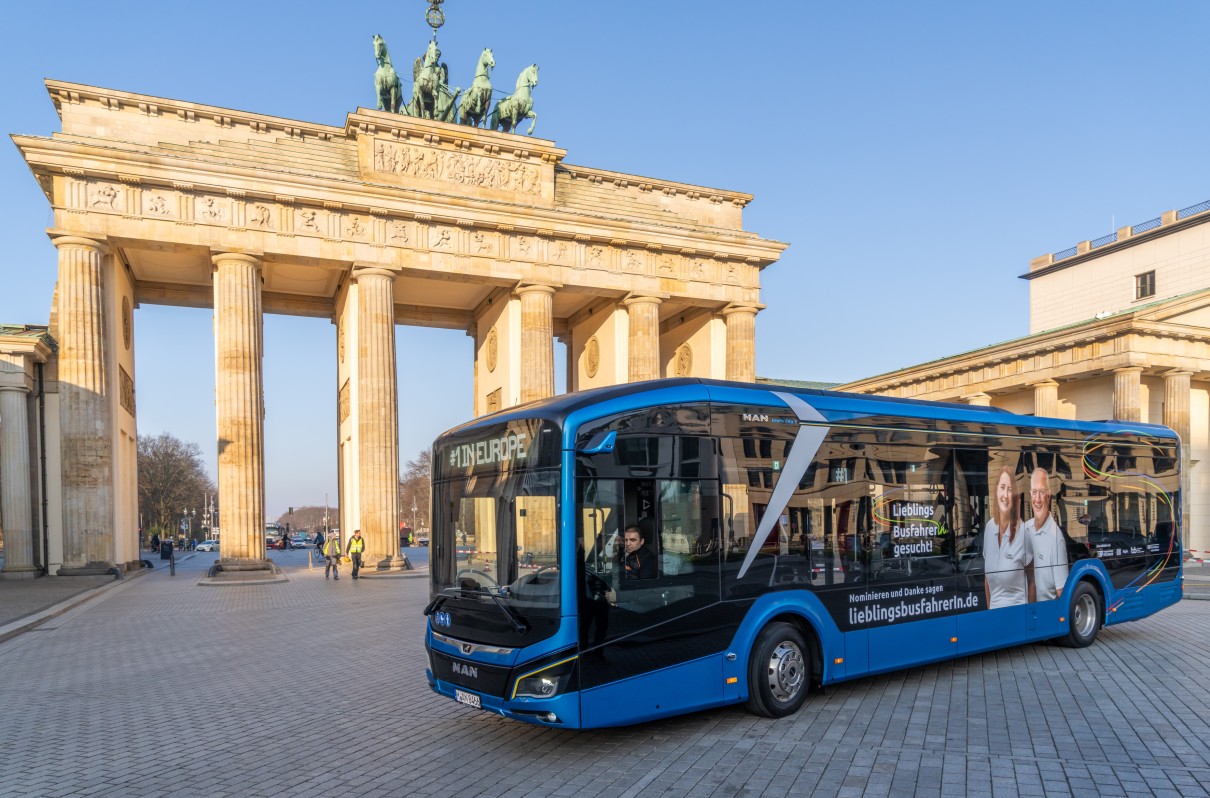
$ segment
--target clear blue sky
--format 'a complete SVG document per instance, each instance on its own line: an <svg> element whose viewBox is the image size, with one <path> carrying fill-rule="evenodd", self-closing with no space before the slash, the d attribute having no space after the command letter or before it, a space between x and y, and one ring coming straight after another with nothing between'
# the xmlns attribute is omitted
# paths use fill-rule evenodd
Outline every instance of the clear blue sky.
<svg viewBox="0 0 1210 798"><path fill-rule="evenodd" d="M536 134L566 148L571 163L753 193L744 226L792 246L763 276L765 310L757 319L757 371L760 376L841 381L869 376L1027 334L1028 286L1019 278L1031 258L1210 198L1205 146L1210 110L1204 78L1210 4L1196 0L1166 2L808 2L447 0L439 39L454 85L469 85L480 49L494 48L496 87L510 85L525 64L540 64ZM51 78L339 126L357 106L374 106L372 33L384 35L396 60L407 64L428 42L424 0L374 4L96 2L64 1L45 6L25 2L5 11L0 38L0 131L47 136L59 127L42 79ZM268 512L335 499L335 334L328 321L271 316L265 322ZM213 354L209 311L144 305L135 314L140 435L165 431L200 444L214 474ZM14 146L0 145L0 323L47 323L56 270L56 254L45 235L50 210ZM471 343L462 333L399 327L400 457L409 460L470 413Z"/></svg>

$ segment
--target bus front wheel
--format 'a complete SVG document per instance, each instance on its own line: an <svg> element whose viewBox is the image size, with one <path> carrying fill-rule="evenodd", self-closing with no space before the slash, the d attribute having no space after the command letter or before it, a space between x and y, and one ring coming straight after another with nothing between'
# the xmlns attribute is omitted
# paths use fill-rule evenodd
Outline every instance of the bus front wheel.
<svg viewBox="0 0 1210 798"><path fill-rule="evenodd" d="M749 693L747 708L755 714L773 718L785 717L797 711L805 701L811 678L811 661L809 647L801 632L790 623L774 622L765 627L758 637L751 654L748 671Z"/></svg>
<svg viewBox="0 0 1210 798"><path fill-rule="evenodd" d="M1069 633L1058 640L1061 644L1075 648L1087 647L1094 642L1102 622L1102 606L1099 593L1087 581L1081 581L1073 587L1069 609Z"/></svg>

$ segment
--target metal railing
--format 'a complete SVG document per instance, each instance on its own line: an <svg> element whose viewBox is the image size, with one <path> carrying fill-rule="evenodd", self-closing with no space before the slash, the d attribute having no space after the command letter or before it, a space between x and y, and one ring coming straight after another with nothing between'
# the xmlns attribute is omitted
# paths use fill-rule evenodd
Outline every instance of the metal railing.
<svg viewBox="0 0 1210 798"><path fill-rule="evenodd" d="M1210 200L1206 201L1177 211L1176 219L1180 220L1205 211L1210 210Z"/></svg>
<svg viewBox="0 0 1210 798"><path fill-rule="evenodd" d="M1162 217L1157 217L1155 218L1131 227L1132 235L1137 235L1160 227L1162 222Z"/></svg>
<svg viewBox="0 0 1210 798"><path fill-rule="evenodd" d="M1181 220L1210 210L1210 199L1177 211L1175 215L1175 220ZM1162 224L1163 217L1161 216L1130 227L1130 235L1135 236L1159 228ZM1119 241L1117 231L1088 242L1091 250ZM1053 253L1051 262L1057 262L1075 256L1078 252L1078 245L1059 252Z"/></svg>

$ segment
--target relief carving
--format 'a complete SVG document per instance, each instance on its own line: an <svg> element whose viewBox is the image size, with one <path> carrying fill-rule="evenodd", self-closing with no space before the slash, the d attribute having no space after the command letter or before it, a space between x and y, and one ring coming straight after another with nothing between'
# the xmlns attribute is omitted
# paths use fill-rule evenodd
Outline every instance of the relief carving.
<svg viewBox="0 0 1210 798"><path fill-rule="evenodd" d="M130 298L123 295L121 313L122 331L124 347L128 352L130 350L132 341L132 323Z"/></svg>
<svg viewBox="0 0 1210 798"><path fill-rule="evenodd" d="M135 392L135 386L133 380L123 367L119 363L120 399L120 404L132 417L136 415Z"/></svg>
<svg viewBox="0 0 1210 798"><path fill-rule="evenodd" d="M318 210L298 210L295 228L298 231L322 234L323 230L320 225L319 221Z"/></svg>
<svg viewBox="0 0 1210 798"><path fill-rule="evenodd" d="M456 183L461 185L505 190L527 194L539 194L541 174L537 166L517 162L507 163L501 160L457 152L437 150L389 141L375 140L373 155L373 169L381 173Z"/></svg>
<svg viewBox="0 0 1210 798"><path fill-rule="evenodd" d="M410 243L408 225L401 221L393 221L390 226L390 231L389 240L396 243L405 244Z"/></svg>
<svg viewBox="0 0 1210 798"><path fill-rule="evenodd" d="M672 256L666 254L660 256L657 261L659 273L663 275L672 275L675 271L675 262Z"/></svg>
<svg viewBox="0 0 1210 798"><path fill-rule="evenodd" d="M434 229L430 231L430 248L452 250L453 248L452 233L451 229L442 227Z"/></svg>
<svg viewBox="0 0 1210 798"><path fill-rule="evenodd" d="M598 372L600 361L600 343L595 335L588 340L585 351L585 372L588 378L595 378Z"/></svg>
<svg viewBox="0 0 1210 798"><path fill-rule="evenodd" d="M360 217L355 217L350 218L346 231L346 237L362 239L368 235L368 229Z"/></svg>
<svg viewBox="0 0 1210 798"><path fill-rule="evenodd" d="M636 273L643 273L643 266L641 256L637 251L632 249L626 251L625 262L626 270Z"/></svg>
<svg viewBox="0 0 1210 798"><path fill-rule="evenodd" d="M498 388L487 395L486 400L486 412L489 414L499 411L501 408L501 401L502 389Z"/></svg>
<svg viewBox="0 0 1210 798"><path fill-rule="evenodd" d="M342 423L350 416L350 396L349 383L347 380L341 387L338 394L338 423Z"/></svg>
<svg viewBox="0 0 1210 798"><path fill-rule="evenodd" d="M89 203L89 207L98 208L105 210L119 210L116 206L116 201L118 197L118 191L114 186L107 184L103 184L93 187Z"/></svg>
<svg viewBox="0 0 1210 798"><path fill-rule="evenodd" d="M257 227L272 230L272 212L271 207L263 203L257 203L251 207L249 214L249 223Z"/></svg>
<svg viewBox="0 0 1210 798"><path fill-rule="evenodd" d="M592 268L601 269L604 264L605 249L600 246L593 246L588 249L588 265Z"/></svg>
<svg viewBox="0 0 1210 798"><path fill-rule="evenodd" d="M166 196L160 193L147 193L144 200L145 214L167 217L171 215L171 211L168 199Z"/></svg>
<svg viewBox="0 0 1210 798"><path fill-rule="evenodd" d="M693 354L690 345L686 343L682 345L676 350L675 357L675 372L677 376L682 377L691 376L693 364Z"/></svg>
<svg viewBox="0 0 1210 798"><path fill-rule="evenodd" d="M520 236L516 239L517 249L524 258L531 259L534 248L534 239L529 236Z"/></svg>
<svg viewBox="0 0 1210 798"><path fill-rule="evenodd" d="M216 223L224 221L224 208L214 197L204 197L199 200L200 216L203 220Z"/></svg>
<svg viewBox="0 0 1210 798"><path fill-rule="evenodd" d="M494 237L489 234L481 232L474 232L472 236L473 249L475 254L493 254L495 249Z"/></svg>
<svg viewBox="0 0 1210 798"><path fill-rule="evenodd" d="M498 334L494 325L489 332L485 343L486 353L486 363L489 373L494 372L497 365L498 351Z"/></svg>

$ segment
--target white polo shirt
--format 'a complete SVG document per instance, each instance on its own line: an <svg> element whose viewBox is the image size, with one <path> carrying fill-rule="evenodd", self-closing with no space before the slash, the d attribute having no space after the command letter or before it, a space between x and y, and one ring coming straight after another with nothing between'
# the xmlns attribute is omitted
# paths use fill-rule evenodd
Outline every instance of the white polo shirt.
<svg viewBox="0 0 1210 798"><path fill-rule="evenodd" d="M1035 520L1031 517L1025 524L1025 531L1034 567L1036 601L1044 601L1056 598L1066 582L1069 570L1065 539L1052 514L1048 514L1047 519L1040 528L1035 529Z"/></svg>
<svg viewBox="0 0 1210 798"><path fill-rule="evenodd" d="M989 609L1028 603L1026 575L1024 569L1030 562L1030 551L1026 542L1027 536L1022 524L1012 537L1007 531L999 542L997 538L999 530L994 520L990 520L986 523L983 550L986 579L990 592Z"/></svg>

